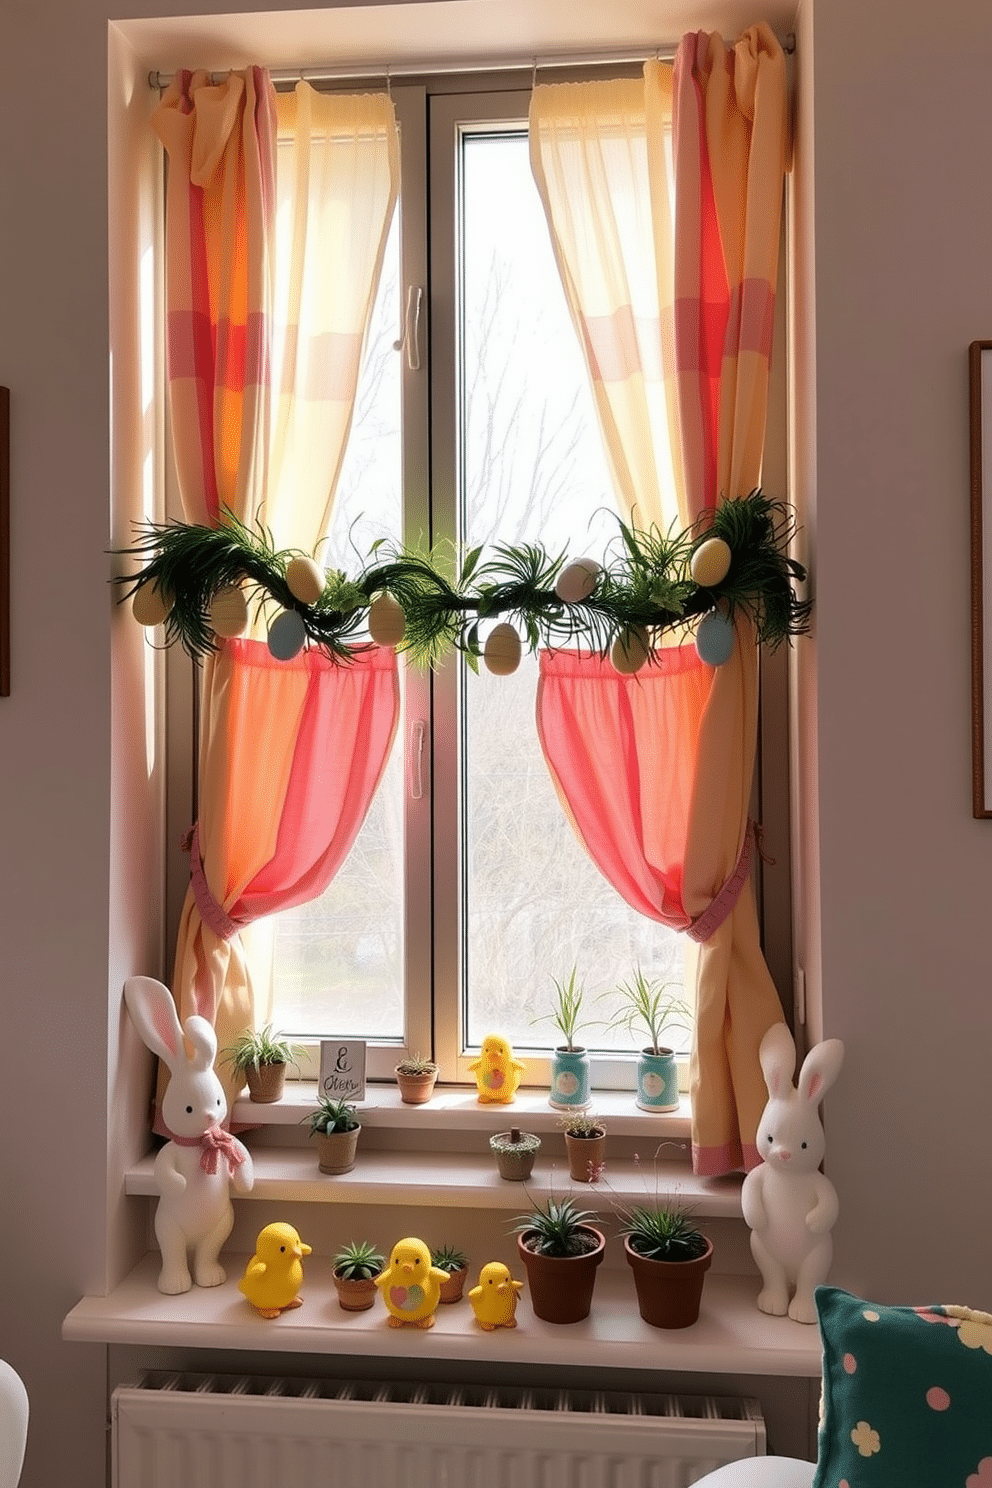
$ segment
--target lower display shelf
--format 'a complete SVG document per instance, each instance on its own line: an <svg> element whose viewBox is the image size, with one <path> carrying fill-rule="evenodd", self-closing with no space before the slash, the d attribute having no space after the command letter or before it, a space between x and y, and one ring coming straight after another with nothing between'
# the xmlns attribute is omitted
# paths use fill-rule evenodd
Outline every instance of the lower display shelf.
<svg viewBox="0 0 992 1488"><path fill-rule="evenodd" d="M764 1315L756 1308L757 1277L712 1273L707 1277L699 1322L676 1332L653 1328L640 1319L629 1272L603 1268L598 1276L590 1316L579 1324L548 1324L533 1316L524 1290L517 1311L517 1328L487 1332L479 1328L467 1296L459 1303L440 1306L433 1329L391 1328L381 1303L366 1313L348 1314L339 1307L328 1261L307 1261L302 1307L265 1321L253 1310L236 1286L248 1258L224 1257L229 1279L218 1287L168 1297L157 1290L158 1256L150 1252L113 1292L104 1297L85 1296L64 1319L62 1334L69 1341L224 1350L482 1360L557 1365L584 1363L609 1368L674 1370L682 1372L814 1377L820 1375L821 1357L818 1328Z"/></svg>

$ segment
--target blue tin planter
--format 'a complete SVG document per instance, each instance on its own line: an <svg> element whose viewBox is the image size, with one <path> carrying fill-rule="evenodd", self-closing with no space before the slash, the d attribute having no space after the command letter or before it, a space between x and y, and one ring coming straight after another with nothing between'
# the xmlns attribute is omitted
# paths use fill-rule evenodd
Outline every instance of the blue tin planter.
<svg viewBox="0 0 992 1488"><path fill-rule="evenodd" d="M664 1050L656 1054L645 1048L638 1058L636 1105L644 1110L658 1112L670 1112L678 1109L679 1101L677 1072L674 1054L671 1050Z"/></svg>
<svg viewBox="0 0 992 1488"><path fill-rule="evenodd" d="M553 1051L549 1100L552 1107L562 1110L581 1110L588 1106L590 1099L590 1080L588 1055L584 1049L569 1050L561 1047Z"/></svg>

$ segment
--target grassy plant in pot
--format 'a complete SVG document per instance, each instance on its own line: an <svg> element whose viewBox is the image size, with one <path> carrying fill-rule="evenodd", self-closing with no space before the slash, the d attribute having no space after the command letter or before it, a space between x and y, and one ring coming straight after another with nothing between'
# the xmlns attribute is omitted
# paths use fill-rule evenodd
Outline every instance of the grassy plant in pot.
<svg viewBox="0 0 992 1488"><path fill-rule="evenodd" d="M577 977L577 971L574 965L566 982L554 979L555 992L551 1012L534 1022L552 1022L565 1040L552 1052L549 1103L558 1110L583 1110L589 1104L590 1090L589 1060L586 1048L577 1042L577 1034L587 1021L581 1017L585 992Z"/></svg>
<svg viewBox="0 0 992 1488"><path fill-rule="evenodd" d="M319 1099L318 1108L306 1117L310 1125L310 1134L318 1140L319 1171L328 1174L340 1174L350 1171L354 1166L358 1139L361 1129L355 1106L343 1099L322 1095Z"/></svg>
<svg viewBox="0 0 992 1488"><path fill-rule="evenodd" d="M277 1101L283 1093L286 1071L289 1065L296 1067L300 1050L299 1046L289 1043L281 1034L274 1034L270 1024L258 1031L248 1030L221 1053L221 1062L229 1065L236 1076L248 1085L250 1099L257 1103L271 1103Z"/></svg>
<svg viewBox="0 0 992 1488"><path fill-rule="evenodd" d="M698 1320L705 1275L712 1262L713 1243L698 1229L680 1203L617 1206L626 1259L633 1272L640 1314L643 1320L655 1327L674 1329L690 1326Z"/></svg>
<svg viewBox="0 0 992 1488"><path fill-rule="evenodd" d="M563 1130L569 1165L569 1177L576 1182L596 1183L599 1179L605 1164L606 1144L606 1129L602 1119L592 1113L576 1111L563 1115L559 1122Z"/></svg>
<svg viewBox="0 0 992 1488"><path fill-rule="evenodd" d="M499 1175L503 1179L513 1181L523 1181L530 1177L541 1142L537 1135L512 1127L509 1131L494 1134L489 1138L490 1147L495 1156Z"/></svg>
<svg viewBox="0 0 992 1488"><path fill-rule="evenodd" d="M677 1072L674 1051L664 1043L664 1032L669 1027L688 1028L691 1014L687 1005L668 984L651 981L639 968L630 982L620 984L616 990L622 1005L606 1025L610 1028L622 1027L631 1032L646 1032L649 1040L638 1058L636 1105L642 1109L655 1112L677 1111L679 1102Z"/></svg>
<svg viewBox="0 0 992 1488"><path fill-rule="evenodd" d="M375 1279L381 1272L385 1264L385 1257L372 1242L365 1240L347 1242L333 1257L333 1277L341 1309L354 1312L369 1310L374 1305L377 1295Z"/></svg>
<svg viewBox="0 0 992 1488"><path fill-rule="evenodd" d="M403 1058L395 1068L395 1074L402 1102L408 1104L423 1104L429 1101L433 1093L438 1074L438 1066L433 1060L417 1054Z"/></svg>
<svg viewBox="0 0 992 1488"><path fill-rule="evenodd" d="M531 1214L519 1216L514 1225L519 1253L527 1272L530 1301L535 1315L544 1321L565 1324L583 1320L590 1312L597 1270L605 1251L605 1236L591 1222L597 1217L590 1211L578 1210L570 1199L557 1200L550 1196L542 1203L534 1205Z"/></svg>
<svg viewBox="0 0 992 1488"><path fill-rule="evenodd" d="M444 1245L431 1252L432 1265L447 1274L447 1280L440 1284L440 1300L441 1304L458 1302L462 1298L467 1272L467 1257L464 1251L450 1245Z"/></svg>

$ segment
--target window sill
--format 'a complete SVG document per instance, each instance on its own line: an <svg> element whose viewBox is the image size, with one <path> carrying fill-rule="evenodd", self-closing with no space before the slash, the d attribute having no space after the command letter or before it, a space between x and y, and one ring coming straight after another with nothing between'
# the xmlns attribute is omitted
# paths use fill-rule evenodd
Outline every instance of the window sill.
<svg viewBox="0 0 992 1488"><path fill-rule="evenodd" d="M192 1290L175 1298L157 1291L158 1256L150 1253L108 1297L84 1297L63 1320L62 1336L66 1341L224 1350L408 1357L565 1366L586 1360L609 1368L816 1378L822 1369L818 1329L760 1313L756 1306L757 1277L713 1274L707 1277L700 1319L692 1328L669 1333L646 1325L638 1315L631 1278L624 1269L601 1268L588 1320L565 1327L541 1322L522 1301L516 1330L480 1331L468 1300L439 1308L433 1330L389 1328L381 1306L361 1314L345 1314L338 1305L329 1262L312 1259L306 1263L305 1306L267 1322L258 1317L236 1288L248 1257L225 1256L229 1279L218 1288Z"/></svg>

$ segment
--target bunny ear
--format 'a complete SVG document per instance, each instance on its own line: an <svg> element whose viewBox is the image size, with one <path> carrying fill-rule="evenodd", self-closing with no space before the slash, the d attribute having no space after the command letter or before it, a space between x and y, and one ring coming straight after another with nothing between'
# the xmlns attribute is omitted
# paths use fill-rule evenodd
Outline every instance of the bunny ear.
<svg viewBox="0 0 992 1488"><path fill-rule="evenodd" d="M129 1013L145 1044L166 1063L170 1070L185 1056L182 1047L182 1033L172 996L168 988L153 978L136 975L126 980L123 989L125 1002Z"/></svg>
<svg viewBox="0 0 992 1488"><path fill-rule="evenodd" d="M790 1088L796 1059L795 1045L788 1027L784 1022L773 1024L766 1032L759 1047L759 1061L770 1096L778 1098L786 1087Z"/></svg>
<svg viewBox="0 0 992 1488"><path fill-rule="evenodd" d="M193 1069L205 1070L211 1067L217 1051L217 1041L216 1034L211 1024L199 1015L193 1015L185 1020L183 1027L186 1036L194 1052L190 1062Z"/></svg>
<svg viewBox="0 0 992 1488"><path fill-rule="evenodd" d="M811 1049L802 1066L798 1082L799 1097L815 1105L835 1081L842 1065L844 1054L844 1043L837 1039L826 1039Z"/></svg>

